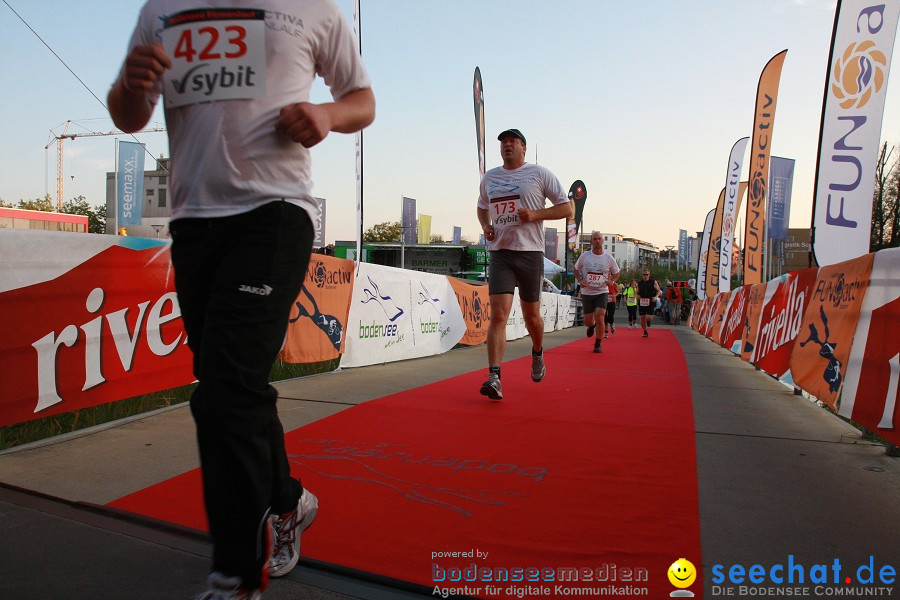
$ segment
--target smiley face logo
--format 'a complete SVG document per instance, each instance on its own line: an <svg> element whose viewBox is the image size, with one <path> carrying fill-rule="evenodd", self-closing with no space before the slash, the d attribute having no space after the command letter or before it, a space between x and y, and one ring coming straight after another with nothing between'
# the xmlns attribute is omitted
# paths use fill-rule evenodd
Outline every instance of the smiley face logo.
<svg viewBox="0 0 900 600"><path fill-rule="evenodd" d="M687 588L693 584L697 576L697 572L693 564L685 558L680 558L669 567L667 574L670 583L677 588Z"/></svg>

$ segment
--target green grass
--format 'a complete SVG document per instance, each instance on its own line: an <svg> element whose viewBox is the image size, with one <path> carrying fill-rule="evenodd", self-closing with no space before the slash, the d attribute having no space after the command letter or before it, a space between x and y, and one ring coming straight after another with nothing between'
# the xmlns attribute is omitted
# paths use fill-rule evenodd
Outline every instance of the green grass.
<svg viewBox="0 0 900 600"><path fill-rule="evenodd" d="M192 384L69 412L32 420L22 423L0 427L0 450L14 447L32 442L75 431L163 408L187 402L195 386ZM278 381L332 371L338 368L340 358L319 363L299 364L292 364L276 361L270 374L270 381Z"/></svg>

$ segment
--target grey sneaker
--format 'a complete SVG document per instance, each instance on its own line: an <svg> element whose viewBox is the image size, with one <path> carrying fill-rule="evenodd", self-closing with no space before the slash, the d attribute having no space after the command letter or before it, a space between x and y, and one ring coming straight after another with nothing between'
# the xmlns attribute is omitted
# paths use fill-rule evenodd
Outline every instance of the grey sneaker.
<svg viewBox="0 0 900 600"><path fill-rule="evenodd" d="M196 597L196 600L260 600L262 596L259 590L247 590L240 587L242 580L240 577L228 577L219 572L212 572L208 577L207 584L208 590Z"/></svg>
<svg viewBox="0 0 900 600"><path fill-rule="evenodd" d="M500 378L497 373L491 372L487 381L483 383L480 389L480 394L487 396L492 400L498 400L502 399L502 388Z"/></svg>
<svg viewBox="0 0 900 600"><path fill-rule="evenodd" d="M268 566L269 576L275 578L285 576L295 567L299 559L301 533L314 521L318 508L318 502L316 496L304 488L296 509L288 514L270 516L270 532L274 545Z"/></svg>
<svg viewBox="0 0 900 600"><path fill-rule="evenodd" d="M481 384L481 395L486 396L492 400L503 400L503 386L500 385L500 376L495 373L490 373L488 376L488 380Z"/></svg>
<svg viewBox="0 0 900 600"><path fill-rule="evenodd" d="M532 354L532 362L531 377L534 382L539 382L546 376L546 369L543 356L543 353L539 355Z"/></svg>

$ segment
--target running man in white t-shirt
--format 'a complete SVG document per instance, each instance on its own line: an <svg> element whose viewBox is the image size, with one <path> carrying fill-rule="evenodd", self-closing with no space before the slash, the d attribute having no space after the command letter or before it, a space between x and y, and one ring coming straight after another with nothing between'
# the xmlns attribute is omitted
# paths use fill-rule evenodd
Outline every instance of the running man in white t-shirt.
<svg viewBox="0 0 900 600"><path fill-rule="evenodd" d="M598 353L602 352L601 341L605 332L605 322L606 308L609 295L609 284L617 281L620 275L620 270L614 258L603 251L603 235L597 231L593 231L591 235L591 250L580 255L574 266L574 275L581 288L581 292L585 325L587 326L586 336L591 337L596 331L596 335L593 352Z"/></svg>
<svg viewBox="0 0 900 600"><path fill-rule="evenodd" d="M309 150L332 132L353 133L373 122L375 104L370 80L359 55L353 31L333 0L262 0L245 9L228 0L149 0L142 9L122 68L107 100L114 123L125 132L134 132L148 124L158 100L163 99L171 154L169 189L172 200L171 253L178 299L198 382L189 403L196 424L206 511L213 544L213 560L205 598L258 598L269 577L283 577L297 564L301 533L316 516L318 501L291 473L276 407L277 393L267 378L282 343L292 306L298 296L309 261L318 209L313 195ZM323 77L335 101L321 104L309 103L310 90L316 75Z"/></svg>
<svg viewBox="0 0 900 600"><path fill-rule="evenodd" d="M543 278L544 220L562 219L572 216L572 207L558 179L546 167L525 163L526 139L518 129L508 129L498 136L503 164L486 172L480 183L477 215L486 239L490 242L489 288L491 316L487 337L489 375L479 391L493 400L502 399L500 368L506 345L506 324L511 309L515 287L519 288L521 306L526 326L532 341L532 380L539 383L546 374L542 344L544 323L540 315L540 297ZM546 199L554 206L544 208Z"/></svg>

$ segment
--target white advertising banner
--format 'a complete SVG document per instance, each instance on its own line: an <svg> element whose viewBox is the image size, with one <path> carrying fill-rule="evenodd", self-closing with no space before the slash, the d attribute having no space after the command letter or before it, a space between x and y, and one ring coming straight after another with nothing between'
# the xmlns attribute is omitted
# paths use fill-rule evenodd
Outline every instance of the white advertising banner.
<svg viewBox="0 0 900 600"><path fill-rule="evenodd" d="M542 292L541 297L541 308L540 312L544 323L544 332L551 332L557 330L558 316L558 299L561 294L554 293Z"/></svg>
<svg viewBox="0 0 900 600"><path fill-rule="evenodd" d="M507 321L506 330L506 339L509 340L519 339L527 335L527 330L525 326L524 317L522 313L518 287L515 287L512 304Z"/></svg>
<svg viewBox="0 0 900 600"><path fill-rule="evenodd" d="M575 315L574 310L570 316L570 311L572 307L572 297L569 295L558 295L557 302L557 331L574 325Z"/></svg>
<svg viewBox="0 0 900 600"><path fill-rule="evenodd" d="M876 2L872 0L840 0L837 5L821 125L813 211L813 250L818 266L827 266L864 255L869 251L874 183L890 65L900 10L900 2Z"/></svg>
<svg viewBox="0 0 900 600"><path fill-rule="evenodd" d="M738 140L733 147L730 154L726 178L724 209L721 228L721 240L719 260L719 276L718 289L721 293L730 291L733 256L732 257L735 227L741 200L740 193L741 174L744 154L750 137L746 137Z"/></svg>
<svg viewBox="0 0 900 600"><path fill-rule="evenodd" d="M341 367L356 367L439 354L452 349L466 332L466 326L454 290L445 276L360 262L357 279L354 285L348 321L345 351L341 360Z"/></svg>

